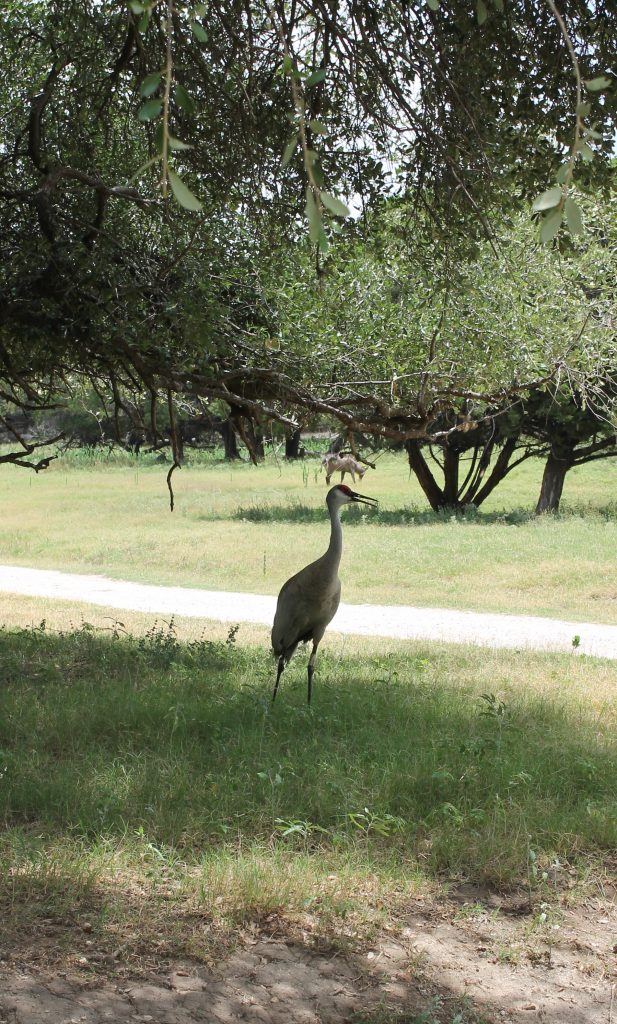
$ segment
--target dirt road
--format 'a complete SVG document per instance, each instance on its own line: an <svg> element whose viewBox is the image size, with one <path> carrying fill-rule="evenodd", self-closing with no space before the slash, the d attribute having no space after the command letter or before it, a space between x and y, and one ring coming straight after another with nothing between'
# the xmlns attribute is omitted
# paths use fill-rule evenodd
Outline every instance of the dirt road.
<svg viewBox="0 0 617 1024"><path fill-rule="evenodd" d="M422 639L519 649L567 651L617 660L617 626L559 620L530 616L512 616L434 608L419 608L407 606L351 605L342 603L330 628L339 633L407 639ZM13 566L0 566L0 590L15 594L81 601L120 609L203 618L233 623L246 622L270 625L273 619L276 599L270 596L139 584L110 579L96 575L81 575ZM577 647L573 646L574 637L579 637Z"/></svg>

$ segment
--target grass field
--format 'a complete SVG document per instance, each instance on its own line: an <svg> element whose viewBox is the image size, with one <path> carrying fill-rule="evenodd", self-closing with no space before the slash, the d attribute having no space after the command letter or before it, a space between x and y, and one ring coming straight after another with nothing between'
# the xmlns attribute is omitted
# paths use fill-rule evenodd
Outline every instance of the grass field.
<svg viewBox="0 0 617 1024"><path fill-rule="evenodd" d="M617 735L614 696L614 665L595 659L486 651L475 648L330 639L320 662L313 707L306 707L304 665L298 659L287 671L278 702L271 706L272 667L264 631L250 631L248 643L238 642L220 625L189 641L180 641L167 623L130 635L103 634L89 625L56 634L43 627L0 632L0 759L0 913L13 943L26 942L42 919L87 920L99 947L117 948L136 962L145 950L209 958L245 923L278 913L289 922L310 917L314 931L342 943L395 918L410 896L462 878L501 889L522 886L545 901L574 898L602 875L617 845Z"/></svg>
<svg viewBox="0 0 617 1024"><path fill-rule="evenodd" d="M8 563L103 574L136 581L275 594L286 577L323 550L327 541L324 477L315 461L292 465L272 461L258 467L211 462L188 466L174 476L176 510L170 514L164 467L123 455L113 457L108 464L77 454L57 462L38 476L11 467L3 468L5 497L0 534L0 560ZM617 499L617 462L611 460L573 470L568 477L563 512L559 517L532 517L543 466L528 462L513 473L478 514L462 519L431 514L401 455L380 458L376 472L368 471L361 489L381 500L378 515L343 513L347 523L342 573L344 601L408 604L554 616L609 623L617 622Z"/></svg>
<svg viewBox="0 0 617 1024"><path fill-rule="evenodd" d="M524 892L542 920L589 897L613 871L617 837L617 742L614 663L593 658L329 636L321 648L312 708L305 704L305 657L291 662L275 706L270 703L273 674L266 628L243 625L236 636L224 625L188 620L171 624L146 615L0 594L0 876L0 910L6 943L20 963L79 963L87 933L89 969L143 971L178 956L214 963L250 929L276 919L280 934L312 937L343 953L384 927L395 930L411 900L431 900L462 881L486 890ZM6 469L1 561L108 574L117 578L275 593L283 579L325 546L324 482L312 466L193 466L175 475L176 512L169 514L163 468L123 459L107 467L70 460L37 477ZM348 518L342 575L345 598L551 614L612 622L617 591L614 545L617 518L611 500L612 464L593 467L569 481L569 505L562 516L537 520L530 516L541 467L522 471L500 495L504 505L463 521L426 514L400 460L388 456L361 489L380 498L379 518Z"/></svg>

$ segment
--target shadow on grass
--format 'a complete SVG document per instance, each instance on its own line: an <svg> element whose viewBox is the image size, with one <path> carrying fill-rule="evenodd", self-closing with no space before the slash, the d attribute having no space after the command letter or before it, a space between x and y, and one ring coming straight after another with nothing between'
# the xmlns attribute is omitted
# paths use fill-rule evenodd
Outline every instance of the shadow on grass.
<svg viewBox="0 0 617 1024"><path fill-rule="evenodd" d="M276 705L270 702L274 666L264 650L235 647L233 629L228 642L180 644L168 624L140 638L102 638L90 629L53 636L40 629L0 633L0 814L5 824L87 836L145 834L155 843L190 851L237 838L313 848L367 847L414 861L420 856L427 872L458 871L478 880L504 884L525 876L553 857L570 860L582 851L609 849L617 846L617 741L607 704L603 711L567 700L568 680L581 664L567 656L491 653L475 648L438 648L409 644L391 655L367 657L320 655L313 706L305 705L305 657L299 655L286 671ZM547 696L544 682L558 671L564 698ZM584 667L590 689L605 667L589 658Z"/></svg>
<svg viewBox="0 0 617 1024"><path fill-rule="evenodd" d="M435 512L430 509L408 506L396 509L371 508L366 506L349 506L342 512L346 525L359 525L370 524L388 526L398 525L435 526L455 522L466 525L487 526L498 524L519 526L539 521L533 510L521 508L485 512L472 506L463 511L446 510ZM299 503L291 503L286 505L257 504L238 508L230 518L243 522L260 523L323 523L328 516L322 505L315 507ZM589 505L564 505L560 511L544 517L556 522L577 518L595 521L617 522L617 502L598 507Z"/></svg>
<svg viewBox="0 0 617 1024"><path fill-rule="evenodd" d="M571 867L616 848L617 742L609 708L566 699L582 660L556 656L493 654L473 649L405 645L391 655L338 658L325 652L318 666L313 707L305 705L305 657L289 665L275 706L270 703L273 666L265 652L228 643L179 644L170 625L141 637L101 637L89 629L55 636L39 630L0 631L0 913L16 959L70 961L84 952L87 934L93 969L136 972L181 957L209 958L213 945L219 958L245 923L278 921L279 937L308 906L320 937L340 943L359 907L404 909L414 877L457 877L502 887L519 883L568 882ZM585 668L590 689L601 677L603 665L590 659ZM547 696L545 681L557 673L564 698Z"/></svg>

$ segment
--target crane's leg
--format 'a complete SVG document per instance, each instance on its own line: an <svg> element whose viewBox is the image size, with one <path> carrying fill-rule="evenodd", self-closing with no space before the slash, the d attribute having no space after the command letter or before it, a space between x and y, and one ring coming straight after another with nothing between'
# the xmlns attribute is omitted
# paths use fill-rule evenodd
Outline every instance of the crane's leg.
<svg viewBox="0 0 617 1024"><path fill-rule="evenodd" d="M285 667L284 655L280 655L278 662L277 676L275 684L272 699L272 703L276 699L277 691L279 686L280 678Z"/></svg>
<svg viewBox="0 0 617 1024"><path fill-rule="evenodd" d="M308 665L308 702L310 705L312 692L312 683L318 643L314 642Z"/></svg>

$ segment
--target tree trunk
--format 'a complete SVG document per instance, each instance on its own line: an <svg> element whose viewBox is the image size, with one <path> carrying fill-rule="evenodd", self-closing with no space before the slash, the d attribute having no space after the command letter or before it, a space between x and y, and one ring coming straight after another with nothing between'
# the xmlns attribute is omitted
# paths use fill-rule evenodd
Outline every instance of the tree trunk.
<svg viewBox="0 0 617 1024"><path fill-rule="evenodd" d="M444 462L443 466L444 476L444 484L442 505L446 507L457 508L459 505L459 453L449 448L447 444L444 448Z"/></svg>
<svg viewBox="0 0 617 1024"><path fill-rule="evenodd" d="M573 454L566 458L558 458L551 452L548 457L545 466L542 481L540 494L535 514L558 511L566 475L573 463Z"/></svg>
<svg viewBox="0 0 617 1024"><path fill-rule="evenodd" d="M225 460L231 461L240 459L240 455L238 450L236 433L230 420L223 421L220 425L220 430L224 446Z"/></svg>
<svg viewBox="0 0 617 1024"><path fill-rule="evenodd" d="M301 431L299 427L298 429L285 434L285 458L290 460L299 458L299 451L301 435Z"/></svg>
<svg viewBox="0 0 617 1024"><path fill-rule="evenodd" d="M246 417L246 429L245 427L246 436L245 440L248 444L253 462L263 461L265 457L263 432L261 427L257 422L252 420L252 418Z"/></svg>
<svg viewBox="0 0 617 1024"><path fill-rule="evenodd" d="M423 455L418 441L413 438L405 442L405 449L407 453L410 468L414 473L433 510L438 511L445 506L444 495L434 478Z"/></svg>
<svg viewBox="0 0 617 1024"><path fill-rule="evenodd" d="M490 474L483 486L473 495L468 499L478 508L510 471L510 460L516 449L518 438L516 437L507 440L501 449ZM484 466L481 473L484 474Z"/></svg>

